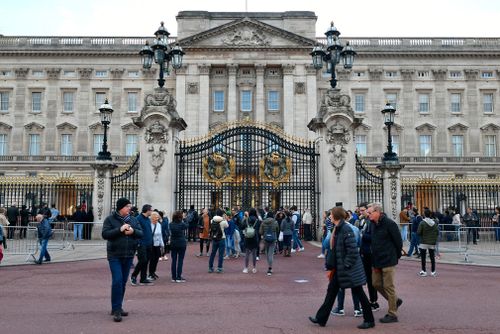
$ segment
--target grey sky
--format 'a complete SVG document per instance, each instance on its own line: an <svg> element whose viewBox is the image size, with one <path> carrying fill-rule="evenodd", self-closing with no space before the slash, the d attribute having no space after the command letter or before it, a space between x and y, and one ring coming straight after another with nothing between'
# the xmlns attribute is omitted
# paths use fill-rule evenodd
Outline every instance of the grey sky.
<svg viewBox="0 0 500 334"><path fill-rule="evenodd" d="M175 17L179 11L188 10L229 11L245 11L245 2L248 2L248 11L280 11L299 10L314 11L318 17L316 35L322 37L332 19L343 36L358 37L500 37L500 0L421 0L417 1L397 0L351 0L347 1L303 0L213 0L187 0L177 1L155 0L85 0L81 1L69 0L0 0L0 34L6 35L57 36L151 36L158 27L162 19L172 36L177 36L177 27Z"/></svg>

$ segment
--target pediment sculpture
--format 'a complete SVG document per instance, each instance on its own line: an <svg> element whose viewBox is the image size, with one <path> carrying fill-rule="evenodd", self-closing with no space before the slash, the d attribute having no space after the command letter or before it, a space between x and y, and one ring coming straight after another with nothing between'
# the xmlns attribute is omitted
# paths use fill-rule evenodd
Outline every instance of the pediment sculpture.
<svg viewBox="0 0 500 334"><path fill-rule="evenodd" d="M228 34L222 38L222 44L229 46L267 46L271 44L270 40L266 37L264 33L256 29L248 27L244 27L242 28L233 30Z"/></svg>

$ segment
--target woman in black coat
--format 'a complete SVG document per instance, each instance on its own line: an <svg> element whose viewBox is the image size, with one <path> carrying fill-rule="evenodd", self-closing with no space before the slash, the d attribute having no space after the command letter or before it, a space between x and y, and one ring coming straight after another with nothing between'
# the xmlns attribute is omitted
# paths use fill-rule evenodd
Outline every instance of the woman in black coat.
<svg viewBox="0 0 500 334"><path fill-rule="evenodd" d="M329 247L330 251L327 258L327 269L331 271L329 276L330 280L324 302L317 312L315 317L309 317L310 321L321 326L325 326L340 288L351 288L353 295L357 295L362 305L364 322L357 328L364 329L375 327L375 325L370 303L362 287L366 282L366 278L353 230L344 222L345 213L344 209L340 207L336 207L331 210L331 219L335 226L332 235Z"/></svg>
<svg viewBox="0 0 500 334"><path fill-rule="evenodd" d="M183 263L187 245L186 235L186 231L188 228L188 223L184 221L182 211L177 211L173 214L171 223L169 224L170 232L170 243L171 259L172 261L171 266L172 282L181 283L186 282L185 278L182 277Z"/></svg>

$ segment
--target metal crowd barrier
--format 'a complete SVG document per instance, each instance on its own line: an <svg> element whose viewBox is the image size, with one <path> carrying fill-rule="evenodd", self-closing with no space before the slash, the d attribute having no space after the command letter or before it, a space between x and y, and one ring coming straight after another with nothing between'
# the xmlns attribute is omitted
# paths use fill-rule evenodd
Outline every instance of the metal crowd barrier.
<svg viewBox="0 0 500 334"><path fill-rule="evenodd" d="M68 222L66 225L67 239L72 245L72 247L89 246L106 246L106 240L102 239L101 235L103 223L101 222ZM81 235L78 232L81 228ZM77 226L81 224L81 227ZM81 239L79 237L81 236Z"/></svg>
<svg viewBox="0 0 500 334"><path fill-rule="evenodd" d="M459 247L465 249L463 253L465 262L469 262L468 255L495 256L500 256L500 227L460 227L459 232ZM473 243L474 237L474 232L476 235L476 244Z"/></svg>
<svg viewBox="0 0 500 334"><path fill-rule="evenodd" d="M34 257L38 249L38 245L37 232L36 228L29 226L3 226L5 234L4 237L6 240L5 242L8 248L4 248L4 253L7 255L27 255L26 262L29 258Z"/></svg>

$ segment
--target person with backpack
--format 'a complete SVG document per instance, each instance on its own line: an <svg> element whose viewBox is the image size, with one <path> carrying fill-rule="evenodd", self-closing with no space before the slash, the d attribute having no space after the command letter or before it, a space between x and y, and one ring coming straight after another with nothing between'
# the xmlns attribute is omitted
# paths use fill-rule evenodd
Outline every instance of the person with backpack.
<svg viewBox="0 0 500 334"><path fill-rule="evenodd" d="M291 212L292 210L292 219L294 223L294 229L292 237L293 239L293 247L291 251L292 254L296 251L300 251L300 252L304 251L304 248L300 239L299 235L302 222L301 216L299 212L296 205L293 205L290 209Z"/></svg>
<svg viewBox="0 0 500 334"><path fill-rule="evenodd" d="M198 214L194 207L194 205L190 205L190 209L189 209L186 217L186 221L188 225L188 243L191 239L194 242L198 241L197 240L196 236L198 228L198 218L199 220Z"/></svg>
<svg viewBox="0 0 500 334"><path fill-rule="evenodd" d="M415 249L415 253L418 259L420 256L418 248L419 242L419 237L417 233L419 224L422 220L422 218L418 213L418 209L414 206L412 210L413 214L413 218L411 218L411 235L410 246L406 257L410 257L413 253L414 248Z"/></svg>
<svg viewBox="0 0 500 334"><path fill-rule="evenodd" d="M260 227L259 233L261 237L264 242L264 252L265 250L268 266L267 276L272 276L272 268L273 264L274 250L280 229L278 224L275 219L271 217L265 219L262 223Z"/></svg>
<svg viewBox="0 0 500 334"><path fill-rule="evenodd" d="M256 273L257 271L256 265L257 251L258 245L259 247L258 241L256 227L258 219L257 216L257 212L255 208L251 208L248 213L248 219L244 220L242 228L245 241L246 252L245 253L245 266L242 273L248 273L248 268L249 264L250 256L252 256L252 262L253 266L252 273Z"/></svg>
<svg viewBox="0 0 500 334"><path fill-rule="evenodd" d="M218 252L218 262L217 273L223 273L223 266L225 243L225 236L224 231L229 225L226 219L227 215L220 209L216 209L216 215L212 219L210 223L210 232L209 237L212 243L212 250L209 259L209 266L208 273L214 273L214 268L213 266L216 253Z"/></svg>
<svg viewBox="0 0 500 334"><path fill-rule="evenodd" d="M277 220L280 220L279 217L282 216L280 227L281 232L283 232L283 254L286 258L291 256L291 244L294 227L294 224L291 218L291 213L289 212L285 213L280 211L276 214Z"/></svg>

